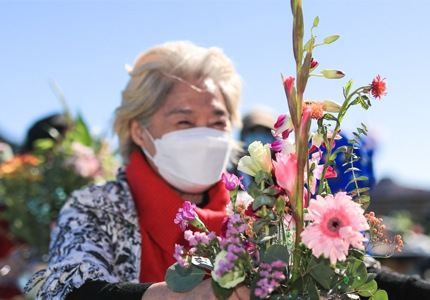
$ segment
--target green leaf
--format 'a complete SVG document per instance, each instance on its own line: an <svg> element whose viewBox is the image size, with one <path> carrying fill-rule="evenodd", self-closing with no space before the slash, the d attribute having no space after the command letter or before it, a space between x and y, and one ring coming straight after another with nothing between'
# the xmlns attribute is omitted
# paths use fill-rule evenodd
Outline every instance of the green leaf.
<svg viewBox="0 0 430 300"><path fill-rule="evenodd" d="M264 205L266 205L270 207L274 207L273 206L276 202L276 198L272 197L273 196L265 195L264 194L256 197L252 205L253 210L257 210L259 208Z"/></svg>
<svg viewBox="0 0 430 300"><path fill-rule="evenodd" d="M269 180L270 177L271 179L271 175L267 172L263 170L261 170L257 172L255 176L255 181L257 185L260 185L262 181Z"/></svg>
<svg viewBox="0 0 430 300"><path fill-rule="evenodd" d="M187 268L183 267L176 263L169 267L166 273L165 280L167 284L171 289L175 291L182 292L188 291L192 289L198 285L203 279L205 275L205 270L197 266L191 265Z"/></svg>
<svg viewBox="0 0 430 300"><path fill-rule="evenodd" d="M362 171L360 169L355 167L350 167L352 168L348 168L348 169L343 172L346 173L353 171Z"/></svg>
<svg viewBox="0 0 430 300"><path fill-rule="evenodd" d="M359 140L361 140L361 139L360 135L354 132L353 131L353 135Z"/></svg>
<svg viewBox="0 0 430 300"><path fill-rule="evenodd" d="M261 195L261 191L255 181L252 181L248 186L247 191L250 196L254 198L255 198L259 195Z"/></svg>
<svg viewBox="0 0 430 300"><path fill-rule="evenodd" d="M366 211L367 209L370 205L370 201L366 202L361 205L363 210Z"/></svg>
<svg viewBox="0 0 430 300"><path fill-rule="evenodd" d="M345 87L345 95L346 93L345 97L346 96L348 95L353 84L353 80L352 80L348 81L348 82Z"/></svg>
<svg viewBox="0 0 430 300"><path fill-rule="evenodd" d="M226 289L227 288L222 288L216 281L212 279L211 282L213 291L218 297L222 299L226 299L230 297L234 290L234 288Z"/></svg>
<svg viewBox="0 0 430 300"><path fill-rule="evenodd" d="M333 153L334 154L336 154L340 152L347 153L348 151L348 147L346 146L340 146L342 147L338 147Z"/></svg>
<svg viewBox="0 0 430 300"><path fill-rule="evenodd" d="M258 221L254 222L253 226L253 230L258 233L259 231L260 233L260 231L265 224L266 226L266 221L263 219L259 219Z"/></svg>
<svg viewBox="0 0 430 300"><path fill-rule="evenodd" d="M368 273L367 283L368 282L369 282L375 279L377 275L376 273Z"/></svg>
<svg viewBox="0 0 430 300"><path fill-rule="evenodd" d="M311 300L318 300L320 299L320 295L317 287L315 282L313 280L309 280L307 284L308 298Z"/></svg>
<svg viewBox="0 0 430 300"><path fill-rule="evenodd" d="M338 35L333 35L328 37L327 37L322 41L326 44L328 44L332 43L337 40L340 36Z"/></svg>
<svg viewBox="0 0 430 300"><path fill-rule="evenodd" d="M368 299L371 300L388 300L388 295L386 291L384 290L378 290L373 296Z"/></svg>
<svg viewBox="0 0 430 300"><path fill-rule="evenodd" d="M328 120L337 121L339 120L333 115L329 113L327 113L324 115L324 119Z"/></svg>
<svg viewBox="0 0 430 300"><path fill-rule="evenodd" d="M314 39L312 38L305 44L304 49L305 51L310 52L312 49Z"/></svg>
<svg viewBox="0 0 430 300"><path fill-rule="evenodd" d="M364 176L360 176L358 177L353 179L345 186L347 187L352 183L360 181L364 181L368 180L368 177Z"/></svg>
<svg viewBox="0 0 430 300"><path fill-rule="evenodd" d="M371 281L362 285L357 289L359 294L360 295L366 297L370 297L375 294L375 293L377 290L377 282L374 280Z"/></svg>
<svg viewBox="0 0 430 300"><path fill-rule="evenodd" d="M90 147L92 143L92 139L89 131L87 126L82 117L81 114L78 114L77 118L75 121L74 125L73 130L71 134L72 141L75 141L80 143L86 146Z"/></svg>
<svg viewBox="0 0 430 300"><path fill-rule="evenodd" d="M286 264L290 263L289 262L289 252L287 248L285 246L277 244L274 244L269 247L266 252L262 261L268 264L269 264L275 261L280 260Z"/></svg>
<svg viewBox="0 0 430 300"><path fill-rule="evenodd" d="M309 265L310 273L310 274L314 280L318 282L323 288L327 289L327 290L331 288L330 283L331 285L332 278L335 274L333 269L330 267L330 263L328 259L321 258L317 259L313 256Z"/></svg>
<svg viewBox="0 0 430 300"><path fill-rule="evenodd" d="M48 149L52 149L55 145L55 141L50 138L45 138L41 139L37 139L37 140L33 142L34 147L36 151L47 151Z"/></svg>
<svg viewBox="0 0 430 300"><path fill-rule="evenodd" d="M348 267L346 271L346 274L350 280L351 284L349 285L354 288L357 288L367 282L367 269L364 263L360 260L354 258L350 258L346 261L348 261Z"/></svg>
<svg viewBox="0 0 430 300"><path fill-rule="evenodd" d="M263 190L262 193L267 194L271 196L275 196L275 195L279 194L279 190L275 188L267 188Z"/></svg>

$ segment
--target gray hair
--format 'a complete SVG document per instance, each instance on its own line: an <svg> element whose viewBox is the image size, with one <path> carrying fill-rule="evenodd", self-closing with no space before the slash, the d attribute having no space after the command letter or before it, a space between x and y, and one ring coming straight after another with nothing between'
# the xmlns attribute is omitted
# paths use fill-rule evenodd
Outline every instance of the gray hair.
<svg viewBox="0 0 430 300"><path fill-rule="evenodd" d="M131 78L122 94L122 102L115 112L115 119L113 128L119 139L119 150L126 164L129 160L129 156L136 146L131 137L131 121L135 119L141 124L148 124L150 118L163 104L168 94L178 82L193 79L203 79L210 78L220 89L225 101L232 123L240 124L239 104L241 96L241 81L230 59L226 57L221 49L216 47L206 48L199 47L189 42L180 41L178 42L169 42L155 47L141 53L136 59L133 67L127 68Z"/></svg>

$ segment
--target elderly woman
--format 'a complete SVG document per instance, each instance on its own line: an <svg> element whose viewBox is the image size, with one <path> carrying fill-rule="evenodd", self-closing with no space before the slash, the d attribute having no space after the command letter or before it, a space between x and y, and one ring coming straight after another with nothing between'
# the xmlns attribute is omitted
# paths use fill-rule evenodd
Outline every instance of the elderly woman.
<svg viewBox="0 0 430 300"><path fill-rule="evenodd" d="M117 108L114 129L119 138L120 150L126 164L119 172L117 180L102 186L91 186L74 192L63 208L51 237L49 267L34 275L31 285L43 280L38 295L39 299L144 299L209 299L214 298L209 280L204 281L192 291L184 293L172 292L163 281L167 268L175 262L173 256L175 243L184 243L182 230L174 222L175 214L185 201L191 201L198 206L196 211L209 229L218 232L225 214L225 207L229 200L229 194L220 181L221 175L226 169L233 143L231 134L232 124L239 119L238 112L241 90L240 79L231 62L218 48L205 49L186 42L172 42L153 48L139 55L129 73L132 77L123 93L121 106ZM231 299L249 297L248 288L237 288Z"/></svg>

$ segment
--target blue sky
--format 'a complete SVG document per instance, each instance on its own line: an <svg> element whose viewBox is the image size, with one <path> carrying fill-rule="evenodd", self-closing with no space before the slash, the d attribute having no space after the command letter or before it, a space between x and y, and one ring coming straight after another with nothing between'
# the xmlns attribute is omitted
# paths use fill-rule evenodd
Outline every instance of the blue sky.
<svg viewBox="0 0 430 300"><path fill-rule="evenodd" d="M269 107L275 114L286 113L287 106L279 74L294 75L291 35L292 20L289 1L143 1L0 1L0 133L17 143L22 142L27 129L36 119L61 110L61 105L50 88L49 81L54 80L64 93L73 112L80 111L92 128L110 134L112 112L119 105L121 92L129 78L123 66L133 62L138 53L150 47L170 40L189 40L201 46L219 46L233 60L243 80L243 95L241 110L243 114L257 107ZM353 130L363 121L377 141L374 165L377 179L388 177L407 187L430 189L429 163L426 152L430 147L425 121L429 118L428 95L428 16L430 1L422 0L368 0L303 0L306 36L315 16L319 16L320 22L315 32L318 40L333 34L340 34L340 39L333 44L317 48L313 54L320 64L319 69L334 68L344 70L346 77L337 81L311 77L305 95L305 99L318 100L330 99L342 102L342 88L349 79L353 79L356 87L369 83L378 74L388 79L388 95L382 101L376 100L367 112L357 108L348 113L343 127L345 132Z"/></svg>

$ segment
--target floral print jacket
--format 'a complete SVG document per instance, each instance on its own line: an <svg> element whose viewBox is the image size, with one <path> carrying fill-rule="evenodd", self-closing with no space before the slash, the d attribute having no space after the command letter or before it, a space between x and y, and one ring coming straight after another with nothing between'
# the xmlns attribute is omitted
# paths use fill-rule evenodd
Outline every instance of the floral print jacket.
<svg viewBox="0 0 430 300"><path fill-rule="evenodd" d="M122 281L139 283L141 251L141 237L136 209L126 179L124 169L119 169L117 181L109 182L102 186L91 185L81 190L75 191L67 201L61 211L55 228L52 233L49 254L50 259L47 269L39 271L32 277L27 285L27 291L42 282L36 298L45 300L54 299L65 299L66 295L74 289L79 287L89 280L99 280L113 283Z"/></svg>

